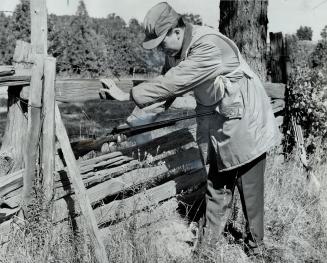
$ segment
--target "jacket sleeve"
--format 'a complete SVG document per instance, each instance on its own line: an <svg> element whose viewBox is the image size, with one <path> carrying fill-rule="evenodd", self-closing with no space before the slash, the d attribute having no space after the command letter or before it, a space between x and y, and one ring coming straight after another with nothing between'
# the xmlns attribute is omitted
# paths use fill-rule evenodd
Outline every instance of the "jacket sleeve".
<svg viewBox="0 0 327 263"><path fill-rule="evenodd" d="M182 61L176 66L168 70L165 75L159 76L149 81L141 83L140 85L134 87L131 91L131 97L140 108L145 107L154 103L164 101L177 96L180 96L195 88L202 83L217 76L217 69L221 67L221 50L217 47L213 41L207 41L211 38L207 36L202 38L193 44L186 59Z"/></svg>

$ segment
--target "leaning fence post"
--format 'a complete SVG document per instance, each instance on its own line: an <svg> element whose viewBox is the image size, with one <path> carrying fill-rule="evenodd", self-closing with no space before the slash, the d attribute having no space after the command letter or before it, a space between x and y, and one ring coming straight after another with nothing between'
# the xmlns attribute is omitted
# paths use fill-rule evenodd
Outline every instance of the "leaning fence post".
<svg viewBox="0 0 327 263"><path fill-rule="evenodd" d="M29 205L32 198L34 181L35 181L36 175L39 169L38 165L40 134L41 136L41 103L43 80L43 73L44 59L43 55L36 55L35 60L32 71L30 91L29 98L28 123L27 134L27 145L25 155L25 173L23 179L22 201L24 202L24 207L26 209L25 205Z"/></svg>
<svg viewBox="0 0 327 263"><path fill-rule="evenodd" d="M52 57L46 57L44 64L44 78L43 101L43 114L44 118L42 126L42 144L41 161L43 173L42 183L44 196L46 202L50 202L52 198L53 194L53 178L55 162L55 96L55 86L56 64L56 59Z"/></svg>
<svg viewBox="0 0 327 263"><path fill-rule="evenodd" d="M94 247L95 255L99 263L108 263L108 259L106 254L105 247L103 243L98 229L97 222L90 203L82 178L80 174L80 170L71 147L67 133L61 117L58 105L56 103L55 108L55 115L56 135L61 147L65 161L67 165L67 170L73 186L80 208L82 213L85 218L86 225L91 239L92 244Z"/></svg>
<svg viewBox="0 0 327 263"><path fill-rule="evenodd" d="M26 165L23 184L22 200L24 209L28 210L28 206L31 200L33 191L33 187L35 180L39 174L40 169L39 164L41 136L42 120L42 100L43 88L44 66L44 59L47 53L47 19L46 0L30 0L31 28L31 40L33 59L34 65L33 65L29 95L28 123L27 134L27 144L25 156L25 163Z"/></svg>

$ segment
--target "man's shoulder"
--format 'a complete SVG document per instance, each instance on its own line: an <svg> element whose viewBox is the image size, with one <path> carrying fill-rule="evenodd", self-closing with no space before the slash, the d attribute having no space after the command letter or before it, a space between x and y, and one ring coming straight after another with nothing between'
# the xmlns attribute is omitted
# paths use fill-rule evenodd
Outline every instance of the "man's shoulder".
<svg viewBox="0 0 327 263"><path fill-rule="evenodd" d="M219 33L219 31L213 28L206 26L202 26L194 25L193 27L192 34L192 38L191 45L196 45L205 42L211 42L215 43L216 39L220 37L221 33Z"/></svg>

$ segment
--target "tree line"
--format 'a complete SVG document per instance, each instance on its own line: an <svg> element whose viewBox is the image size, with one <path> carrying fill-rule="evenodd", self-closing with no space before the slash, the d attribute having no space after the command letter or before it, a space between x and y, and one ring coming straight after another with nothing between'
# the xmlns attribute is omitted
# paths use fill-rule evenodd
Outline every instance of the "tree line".
<svg viewBox="0 0 327 263"><path fill-rule="evenodd" d="M119 16L113 13L108 14L106 18L91 18L88 14L84 1L80 1L75 15L69 15L59 16L52 14L48 16L48 53L57 58L57 72L59 75L66 76L78 75L86 77L94 77L104 75L112 75L117 76L135 73L159 73L165 56L158 50L144 50L141 45L144 35L142 26L136 19L132 19L127 23ZM20 0L12 15L6 15L0 11L0 64L11 64L16 40L19 39L30 42L30 5L29 0ZM202 20L199 15L189 14L185 14L185 18L189 21L195 24L202 24Z"/></svg>

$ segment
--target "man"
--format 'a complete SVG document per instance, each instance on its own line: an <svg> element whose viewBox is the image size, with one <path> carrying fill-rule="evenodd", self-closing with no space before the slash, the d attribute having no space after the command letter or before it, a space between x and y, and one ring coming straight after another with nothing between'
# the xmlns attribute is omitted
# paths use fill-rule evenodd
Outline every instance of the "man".
<svg viewBox="0 0 327 263"><path fill-rule="evenodd" d="M228 38L211 28L191 25L184 22L180 15L175 12L169 4L164 2L156 5L147 12L144 21L145 33L146 37L143 43L144 49L161 48L166 55L166 59L162 75L141 84L132 89L130 95L121 95L120 99L132 99L139 108L147 108L151 105L156 105L157 110L167 108L175 98L193 90L197 105L195 109L197 113L212 112L212 115L197 118L197 140L204 165L209 165L207 184L205 225L206 233L216 237L223 231L231 209L231 204L235 186L239 189L244 214L246 219L248 232L246 241L250 246L254 247L263 240L264 233L263 220L264 207L263 180L265 168L266 153L270 148L279 143L280 138L279 133L268 97L260 81L243 59L236 45Z"/></svg>

